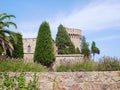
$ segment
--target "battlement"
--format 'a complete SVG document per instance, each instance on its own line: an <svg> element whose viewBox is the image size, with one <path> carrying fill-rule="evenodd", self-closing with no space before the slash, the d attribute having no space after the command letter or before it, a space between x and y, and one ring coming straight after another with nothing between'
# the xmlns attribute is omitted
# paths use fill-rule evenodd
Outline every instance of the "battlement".
<svg viewBox="0 0 120 90"><path fill-rule="evenodd" d="M81 37L81 30L79 29L71 28L65 27L65 28L68 33L69 34L80 35Z"/></svg>

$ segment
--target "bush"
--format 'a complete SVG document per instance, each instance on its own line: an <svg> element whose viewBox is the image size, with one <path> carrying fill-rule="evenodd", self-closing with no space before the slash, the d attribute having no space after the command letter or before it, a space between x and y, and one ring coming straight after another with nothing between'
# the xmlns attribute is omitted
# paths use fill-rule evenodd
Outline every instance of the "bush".
<svg viewBox="0 0 120 90"><path fill-rule="evenodd" d="M19 73L19 76L18 74L12 75L8 74L10 73L6 73L2 72L4 73L0 73L0 81L1 79L0 84L0 90L39 90L38 78L37 77L36 73L34 73L33 80L27 81L26 83L25 77L25 73L21 72L23 73Z"/></svg>
<svg viewBox="0 0 120 90"><path fill-rule="evenodd" d="M118 58L114 57L105 56L101 58L100 57L97 70L104 71L109 71L120 70L120 60Z"/></svg>

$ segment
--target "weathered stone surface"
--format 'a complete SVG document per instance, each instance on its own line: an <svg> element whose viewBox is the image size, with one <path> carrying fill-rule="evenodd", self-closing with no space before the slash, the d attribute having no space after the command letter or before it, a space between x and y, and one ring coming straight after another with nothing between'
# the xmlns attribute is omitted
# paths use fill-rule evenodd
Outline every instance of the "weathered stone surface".
<svg viewBox="0 0 120 90"><path fill-rule="evenodd" d="M38 78L39 88L41 90L120 90L120 75L117 73L120 71L115 71L107 72L109 71L103 72L99 72L95 71L97 72L41 72L36 74ZM27 82L28 84L29 80L33 80L34 73L30 72L29 73L25 73L26 84ZM9 72L7 73L11 76L16 74L15 73ZM21 73L17 73L18 75Z"/></svg>
<svg viewBox="0 0 120 90"><path fill-rule="evenodd" d="M120 81L120 76L118 77L113 77L112 79L117 82Z"/></svg>

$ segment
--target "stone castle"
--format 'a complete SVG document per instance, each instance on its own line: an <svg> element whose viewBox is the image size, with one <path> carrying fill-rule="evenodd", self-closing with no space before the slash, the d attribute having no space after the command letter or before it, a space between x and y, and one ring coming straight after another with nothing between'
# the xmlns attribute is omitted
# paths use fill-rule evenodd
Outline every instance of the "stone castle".
<svg viewBox="0 0 120 90"><path fill-rule="evenodd" d="M27 60L33 60L34 52L36 44L36 38L23 38L23 42L24 52L24 59ZM78 47L80 50L80 41L82 36L81 31L80 29L69 28L65 27L65 28L68 33L71 40L75 46L76 49ZM54 52L57 56L57 47L55 42L53 40Z"/></svg>

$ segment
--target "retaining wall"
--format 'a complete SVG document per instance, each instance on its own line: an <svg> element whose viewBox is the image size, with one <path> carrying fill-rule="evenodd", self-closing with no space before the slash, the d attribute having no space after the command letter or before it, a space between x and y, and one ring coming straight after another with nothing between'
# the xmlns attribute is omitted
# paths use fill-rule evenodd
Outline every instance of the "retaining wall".
<svg viewBox="0 0 120 90"><path fill-rule="evenodd" d="M69 64L74 64L83 62L84 58L83 60L83 55L79 54L65 54L67 55L63 54L65 55L56 55L56 59L53 65L53 69L57 68L55 67L57 66Z"/></svg>
<svg viewBox="0 0 120 90"><path fill-rule="evenodd" d="M56 55L56 59L53 65L54 70L56 68L54 67L61 65L72 64L81 63L84 59L83 60L83 55L79 54L65 54L67 55L63 54L65 55ZM24 60L27 62L33 62L33 53L29 53L28 55L28 53L24 53Z"/></svg>
<svg viewBox="0 0 120 90"><path fill-rule="evenodd" d="M96 71L92 72L43 72L37 73L38 81L38 82L40 86L39 85L39 90L120 90L120 71L111 71L99 72ZM27 81L33 79L33 77L34 73L30 72L25 74L26 82L29 82ZM9 72L9 75L13 75L14 73Z"/></svg>

